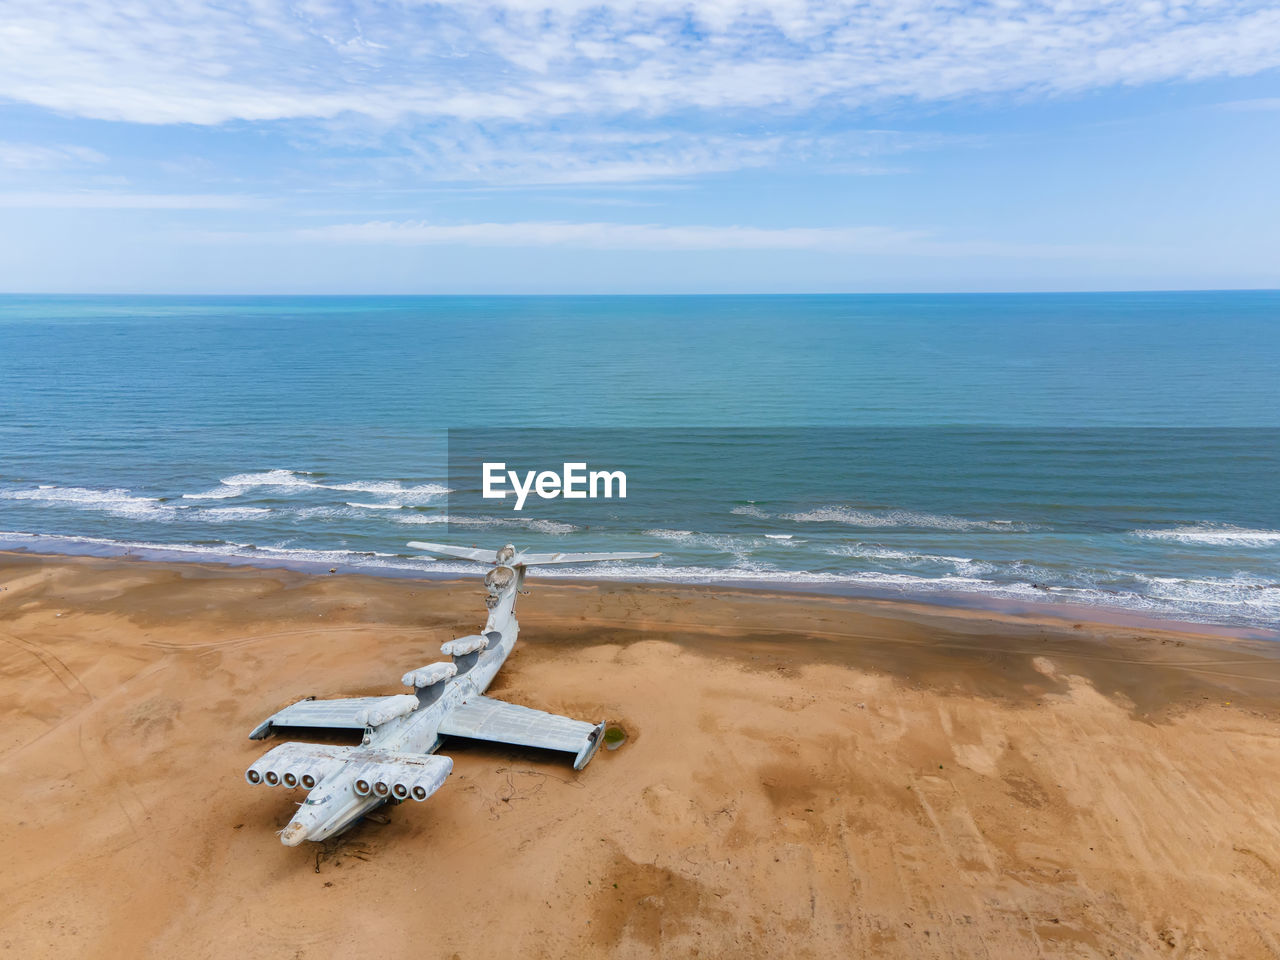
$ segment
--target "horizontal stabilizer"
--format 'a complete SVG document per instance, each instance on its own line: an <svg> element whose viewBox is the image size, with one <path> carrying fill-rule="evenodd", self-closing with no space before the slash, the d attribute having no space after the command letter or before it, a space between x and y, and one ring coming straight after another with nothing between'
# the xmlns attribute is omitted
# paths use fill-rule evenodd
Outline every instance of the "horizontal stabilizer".
<svg viewBox="0 0 1280 960"><path fill-rule="evenodd" d="M440 734L575 753L575 769L582 769L598 747L603 724L597 725L482 696L473 696L460 704L444 717L439 728Z"/></svg>
<svg viewBox="0 0 1280 960"><path fill-rule="evenodd" d="M393 696L353 698L326 700L309 699L291 705L271 716L250 734L250 739L263 739L269 734L272 726L330 728L335 729L363 729L369 726L377 726L413 711L419 704L417 697L407 694Z"/></svg>
<svg viewBox="0 0 1280 960"><path fill-rule="evenodd" d="M549 565L607 561L651 559L661 556L659 553L625 552L610 553L524 553L515 558L512 565Z"/></svg>
<svg viewBox="0 0 1280 960"><path fill-rule="evenodd" d="M496 551L491 549L467 548L435 543L416 541L410 541L407 545L414 548L424 550L430 553L492 564L496 562Z"/></svg>

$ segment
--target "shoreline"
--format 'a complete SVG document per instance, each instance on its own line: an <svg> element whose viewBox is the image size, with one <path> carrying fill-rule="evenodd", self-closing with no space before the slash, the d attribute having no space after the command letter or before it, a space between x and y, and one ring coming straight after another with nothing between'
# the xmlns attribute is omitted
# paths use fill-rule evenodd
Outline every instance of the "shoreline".
<svg viewBox="0 0 1280 960"><path fill-rule="evenodd" d="M539 573L537 579L545 583L646 584L719 590L737 590L768 595L840 597L872 603L899 604L941 611L964 611L1036 621L1073 622L1255 640L1280 641L1280 628L1166 618L1128 609L1055 600L1048 591L1044 600L1025 600L997 597L973 591L882 589L845 583L747 580L730 576L695 582L658 577L593 577L567 573L553 574ZM465 569L465 561L458 561L458 571L426 571L386 564L364 564L338 561L294 560L284 557L205 552L193 548L160 546L130 547L105 539L20 533L41 547L28 549L11 538L16 532L0 537L0 557L9 554L51 558L86 557L163 564L207 564L231 568L248 567L265 571L286 570L313 575L355 575L386 579L449 582L474 578L475 572ZM84 550L49 550L50 541L74 539Z"/></svg>

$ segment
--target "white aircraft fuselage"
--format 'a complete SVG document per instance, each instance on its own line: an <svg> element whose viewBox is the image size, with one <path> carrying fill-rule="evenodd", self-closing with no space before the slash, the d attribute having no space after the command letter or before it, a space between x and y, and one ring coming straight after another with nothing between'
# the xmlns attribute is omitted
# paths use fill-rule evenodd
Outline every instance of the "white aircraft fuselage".
<svg viewBox="0 0 1280 960"><path fill-rule="evenodd" d="M605 724L583 722L483 696L516 644L519 631L515 608L527 565L593 562L599 560L645 558L653 554L522 554L509 544L495 553L440 544L411 544L419 548L494 565L485 575L487 615L483 633L451 640L441 647L453 661L433 663L404 674L403 683L414 688L414 695L330 700L303 700L281 710L258 726L249 736L262 740L276 727L358 728L365 732L359 747L287 742L266 753L245 772L249 783L308 789L308 795L279 836L286 846L325 839L343 831L383 803L426 799L445 782L452 770L453 759L435 754L447 736L459 736L574 753L576 770L584 767L600 746Z"/></svg>

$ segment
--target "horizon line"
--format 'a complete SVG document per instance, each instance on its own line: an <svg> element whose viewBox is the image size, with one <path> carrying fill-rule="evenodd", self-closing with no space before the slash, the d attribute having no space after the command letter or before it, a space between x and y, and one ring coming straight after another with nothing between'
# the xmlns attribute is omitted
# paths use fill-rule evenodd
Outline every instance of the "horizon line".
<svg viewBox="0 0 1280 960"><path fill-rule="evenodd" d="M602 292L481 292L476 291L371 293L367 292L204 292L180 291L0 291L0 297L196 297L207 298L268 297L291 298L303 297L324 298L361 297L404 298L509 297L513 298L620 297L802 297L829 296L989 296L1214 293L1280 293L1280 286L1252 287L1152 287L1077 289L907 290L881 291L834 290L796 291L704 291L634 292L624 291Z"/></svg>

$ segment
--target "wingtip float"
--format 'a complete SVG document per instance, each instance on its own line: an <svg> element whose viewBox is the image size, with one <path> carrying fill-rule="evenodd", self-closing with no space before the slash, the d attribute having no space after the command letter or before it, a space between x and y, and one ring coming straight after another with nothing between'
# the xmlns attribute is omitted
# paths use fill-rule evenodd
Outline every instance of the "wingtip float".
<svg viewBox="0 0 1280 960"><path fill-rule="evenodd" d="M280 836L286 847L337 835L383 803L426 799L442 786L454 768L452 758L434 755L447 735L562 751L574 755L574 769L583 769L600 746L605 725L576 720L490 698L483 695L516 643L519 628L514 609L528 566L654 558L653 553L525 553L508 544L496 552L414 541L408 545L436 554L493 564L485 576L488 617L481 633L449 640L440 648L452 660L428 664L406 672L401 681L415 693L391 696L299 701L269 717L249 734L252 739L266 739L275 727L364 730L360 746L338 746L288 741L267 752L245 772L249 784L307 789L307 797Z"/></svg>

